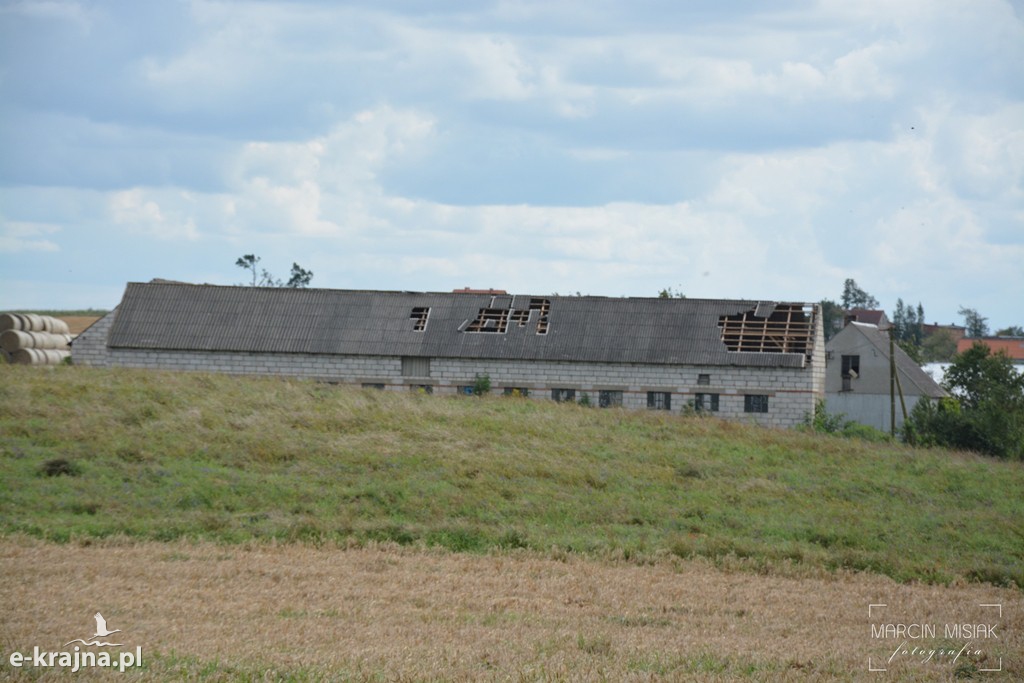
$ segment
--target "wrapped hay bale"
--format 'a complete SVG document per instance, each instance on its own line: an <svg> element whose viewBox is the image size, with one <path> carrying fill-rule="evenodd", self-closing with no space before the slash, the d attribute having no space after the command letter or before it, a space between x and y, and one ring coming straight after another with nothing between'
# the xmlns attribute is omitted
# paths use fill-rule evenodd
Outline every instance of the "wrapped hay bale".
<svg viewBox="0 0 1024 683"><path fill-rule="evenodd" d="M70 351L61 349L43 349L29 348L27 349L18 349L10 354L11 360L14 364L35 365L60 365L65 359L70 357Z"/></svg>
<svg viewBox="0 0 1024 683"><path fill-rule="evenodd" d="M66 322L55 317L35 314L25 314L5 313L0 316L0 333L9 330L32 332L43 332L59 334L68 334L70 330Z"/></svg>
<svg viewBox="0 0 1024 683"><path fill-rule="evenodd" d="M0 348L9 353L22 349L67 349L71 341L71 334L56 334L45 332L39 332L15 330L6 330L0 334Z"/></svg>
<svg viewBox="0 0 1024 683"><path fill-rule="evenodd" d="M25 330L28 323L25 317L21 314L5 313L0 316L0 332L11 330Z"/></svg>

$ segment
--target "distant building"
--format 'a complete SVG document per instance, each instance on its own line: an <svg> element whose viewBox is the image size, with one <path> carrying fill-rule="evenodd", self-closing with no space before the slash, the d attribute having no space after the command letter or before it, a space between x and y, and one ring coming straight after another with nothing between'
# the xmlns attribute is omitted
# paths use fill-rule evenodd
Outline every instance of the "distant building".
<svg viewBox="0 0 1024 683"><path fill-rule="evenodd" d="M962 353L970 348L975 343L980 343L985 345L994 353L1002 352L1009 356L1016 364L1024 364L1024 338L1018 337L984 337L982 338L964 338L959 340L957 346L957 353Z"/></svg>
<svg viewBox="0 0 1024 683"><path fill-rule="evenodd" d="M957 342L966 336L966 327L954 325L942 325L935 323L931 324L926 324L922 325L923 336L927 337L939 332L946 332L953 340Z"/></svg>
<svg viewBox="0 0 1024 683"><path fill-rule="evenodd" d="M886 431L890 431L890 414L891 410L890 383L889 339L887 334L874 325L852 322L826 344L827 363L825 388L827 410L831 413L844 413L848 419ZM898 346L894 346L896 365L908 414L919 399L936 400L946 395L945 391ZM897 393L896 426L900 427L904 421Z"/></svg>
<svg viewBox="0 0 1024 683"><path fill-rule="evenodd" d="M595 406L667 410L678 414L689 407L723 417L782 427L798 425L825 394L825 353L819 305L761 301L404 292L238 287L165 283L131 283L117 309L84 332L71 346L75 364L294 376L379 389L453 395L471 393L476 376L488 375L494 392L560 401L586 401Z"/></svg>
<svg viewBox="0 0 1024 683"><path fill-rule="evenodd" d="M890 322L885 312L881 310L877 310L854 308L846 311L844 318L844 326L854 322L869 324L884 330L890 327Z"/></svg>

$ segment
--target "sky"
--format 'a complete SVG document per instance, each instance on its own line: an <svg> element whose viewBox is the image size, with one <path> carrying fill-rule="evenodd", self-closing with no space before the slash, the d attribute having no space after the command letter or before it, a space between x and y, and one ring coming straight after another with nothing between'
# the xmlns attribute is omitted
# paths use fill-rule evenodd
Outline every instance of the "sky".
<svg viewBox="0 0 1024 683"><path fill-rule="evenodd" d="M962 323L959 307L978 309L993 329L1024 324L1024 0L523 0L183 1L179 2L0 0L0 309L114 308L128 283L158 278L229 285L247 280L236 259L254 253L273 275L286 280L293 262L314 272L313 287L442 292L464 287L504 289L514 293L654 296L666 286L689 297L808 301L839 298L849 277L891 313L898 299L923 305L927 322Z"/></svg>

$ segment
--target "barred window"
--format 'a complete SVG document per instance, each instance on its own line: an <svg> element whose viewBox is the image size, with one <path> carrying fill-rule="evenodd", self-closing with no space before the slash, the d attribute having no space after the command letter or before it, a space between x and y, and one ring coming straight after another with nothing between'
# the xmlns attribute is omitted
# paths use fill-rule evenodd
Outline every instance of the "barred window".
<svg viewBox="0 0 1024 683"><path fill-rule="evenodd" d="M573 402L575 399L575 390L573 389L556 388L551 390L551 399L557 402Z"/></svg>
<svg viewBox="0 0 1024 683"><path fill-rule="evenodd" d="M601 408L616 407L621 407L623 399L623 392L616 390L601 390L599 393L599 405Z"/></svg>
<svg viewBox="0 0 1024 683"><path fill-rule="evenodd" d="M766 395L744 395L744 412L749 413L768 413L769 397Z"/></svg>
<svg viewBox="0 0 1024 683"><path fill-rule="evenodd" d="M697 412L719 412L719 394L698 393L695 397L694 405Z"/></svg>
<svg viewBox="0 0 1024 683"><path fill-rule="evenodd" d="M667 392L655 392L651 391L647 393L647 405L648 409L657 410L671 410L671 393Z"/></svg>

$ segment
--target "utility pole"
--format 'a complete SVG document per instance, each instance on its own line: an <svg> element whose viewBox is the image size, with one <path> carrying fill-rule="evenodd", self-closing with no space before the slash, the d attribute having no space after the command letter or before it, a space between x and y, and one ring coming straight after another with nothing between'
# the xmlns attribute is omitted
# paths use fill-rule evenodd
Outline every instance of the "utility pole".
<svg viewBox="0 0 1024 683"><path fill-rule="evenodd" d="M896 405L895 400L896 386L896 368L894 346L895 348L891 325L888 330L889 336L890 383L890 431L892 436L895 437L896 431L895 423L896 415Z"/></svg>

